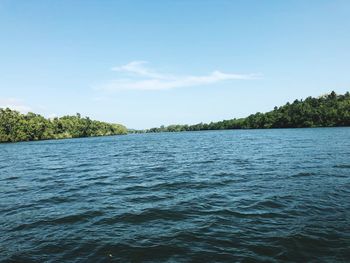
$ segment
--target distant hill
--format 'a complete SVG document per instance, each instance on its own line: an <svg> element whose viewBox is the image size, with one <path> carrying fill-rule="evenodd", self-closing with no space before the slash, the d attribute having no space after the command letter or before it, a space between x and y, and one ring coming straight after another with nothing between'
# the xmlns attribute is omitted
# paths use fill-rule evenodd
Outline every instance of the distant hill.
<svg viewBox="0 0 350 263"><path fill-rule="evenodd" d="M9 108L3 109L0 108L0 142L8 142L29 141L51 139L76 138L81 137L101 136L112 135L126 134L127 130L123 125L117 124L113 124L92 120L87 117L83 118L78 114L74 116L66 116L59 118L47 119L40 115L32 113L22 114Z"/></svg>
<svg viewBox="0 0 350 263"><path fill-rule="evenodd" d="M201 123L193 125L171 125L166 127L152 128L145 132L167 132L188 131L211 130L236 129L254 129L277 128L292 128L315 127L327 127L350 126L350 94L348 92L343 95L338 95L333 91L329 94L323 95L317 98L309 97L304 100L296 100L292 103L287 103L280 107L276 107L271 111L264 113L259 112L251 115L245 118L226 120L205 124Z"/></svg>

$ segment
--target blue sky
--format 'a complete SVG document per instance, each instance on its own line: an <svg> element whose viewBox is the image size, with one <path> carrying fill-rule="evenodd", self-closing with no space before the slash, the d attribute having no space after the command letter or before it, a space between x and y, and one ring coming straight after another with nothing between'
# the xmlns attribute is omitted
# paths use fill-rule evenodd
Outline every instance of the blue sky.
<svg viewBox="0 0 350 263"><path fill-rule="evenodd" d="M309 96L317 96L334 90L340 94L350 90L350 1L324 0L257 1L214 0L104 1L56 1L0 0L0 107L8 106L23 111L34 111L48 117L79 113L99 120L122 123L131 128L148 128L161 125L207 122L246 116L251 113L267 111L288 101Z"/></svg>

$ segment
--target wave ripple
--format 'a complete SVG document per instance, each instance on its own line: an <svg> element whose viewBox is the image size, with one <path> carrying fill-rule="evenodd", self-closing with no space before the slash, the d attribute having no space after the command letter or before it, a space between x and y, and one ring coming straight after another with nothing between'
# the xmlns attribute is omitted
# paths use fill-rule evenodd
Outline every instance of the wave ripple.
<svg viewBox="0 0 350 263"><path fill-rule="evenodd" d="M220 262L279 261L302 262L306 261L341 262L350 261L350 173L350 128L345 128L303 129L197 132L132 135L120 137L108 137L22 143L0 145L0 262Z"/></svg>

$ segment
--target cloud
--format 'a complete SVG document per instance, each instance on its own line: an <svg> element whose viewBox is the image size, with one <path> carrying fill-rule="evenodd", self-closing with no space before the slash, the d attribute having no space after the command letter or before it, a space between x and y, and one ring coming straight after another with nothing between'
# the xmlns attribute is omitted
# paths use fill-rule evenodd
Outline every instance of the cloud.
<svg viewBox="0 0 350 263"><path fill-rule="evenodd" d="M32 108L24 104L21 100L13 98L0 98L0 108L10 108L10 109L18 111L22 113L26 113L33 110L32 109Z"/></svg>
<svg viewBox="0 0 350 263"><path fill-rule="evenodd" d="M117 72L126 74L127 77L115 79L107 83L99 88L107 91L128 90L164 90L184 87L188 87L213 84L224 81L233 80L246 80L255 79L261 75L257 74L244 74L224 73L218 70L214 71L209 74L200 76L191 75L179 76L171 74L164 74L152 69L146 67L147 61L134 61L118 67L113 67L112 70Z"/></svg>
<svg viewBox="0 0 350 263"><path fill-rule="evenodd" d="M158 73L155 71L151 69L146 68L145 65L145 64L149 63L146 61L134 61L119 67L113 67L112 69L113 71L130 73L139 76L143 76L149 78L163 79L168 77L170 77L163 74Z"/></svg>
<svg viewBox="0 0 350 263"><path fill-rule="evenodd" d="M54 113L51 113L47 115L48 120L49 119L53 119L57 117L58 117L58 115Z"/></svg>

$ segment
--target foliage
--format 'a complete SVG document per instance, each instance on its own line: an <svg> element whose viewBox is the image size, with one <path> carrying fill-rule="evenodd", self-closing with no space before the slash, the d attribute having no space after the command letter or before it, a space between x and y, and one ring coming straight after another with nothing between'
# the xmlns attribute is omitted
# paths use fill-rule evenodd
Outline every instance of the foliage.
<svg viewBox="0 0 350 263"><path fill-rule="evenodd" d="M88 117L82 118L80 114L73 116L66 116L59 118L47 119L40 115L32 113L22 114L8 108L4 109L0 108L0 142L8 142L27 141L51 139L76 138L79 137L102 136L111 135L126 134L127 132L126 128L119 124L111 124L92 120Z"/></svg>
<svg viewBox="0 0 350 263"><path fill-rule="evenodd" d="M325 127L346 126L350 126L350 94L348 92L343 95L337 95L334 91L329 94L317 98L309 97L304 100L296 100L292 103L287 103L283 106L279 107L275 107L272 111L265 113L259 113L253 114L245 118L237 119L225 120L217 122L213 122L206 124L201 123L193 125L171 125L166 127L162 126L158 128L151 128L145 132L171 132L188 131L211 130L234 129L253 129L276 128L291 128L314 127Z"/></svg>

